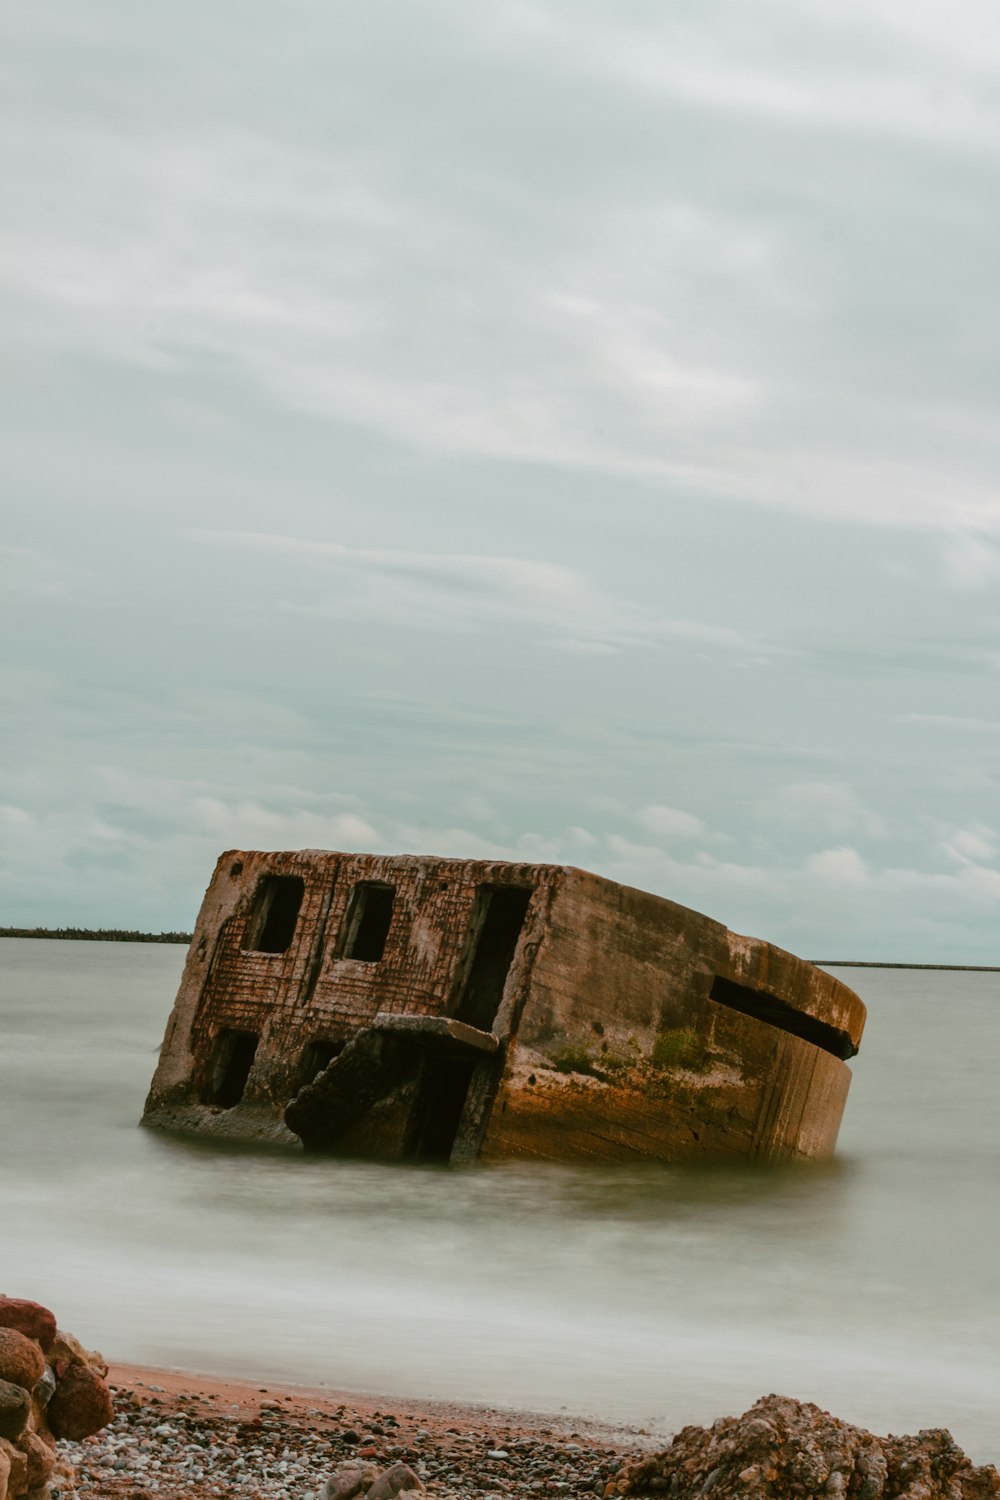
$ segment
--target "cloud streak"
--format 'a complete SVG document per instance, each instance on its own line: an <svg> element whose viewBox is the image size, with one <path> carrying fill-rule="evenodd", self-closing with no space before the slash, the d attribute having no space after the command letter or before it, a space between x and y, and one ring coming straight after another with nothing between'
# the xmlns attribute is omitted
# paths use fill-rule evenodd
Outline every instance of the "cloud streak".
<svg viewBox="0 0 1000 1500"><path fill-rule="evenodd" d="M602 591L583 571L543 560L471 554L349 547L341 544L257 533L196 532L193 539L281 558L330 580L311 602L285 601L285 609L335 618L365 619L429 630L480 629L499 622L538 636L547 644L566 649L606 649L614 652L671 643L751 657L759 663L788 650L711 622L668 618Z"/></svg>
<svg viewBox="0 0 1000 1500"><path fill-rule="evenodd" d="M712 4L698 26L643 7L629 16L558 3L522 7L507 25L451 3L429 6L444 31L435 39L402 7L391 7L400 43L420 29L419 65L402 74L352 5L338 17L335 49L295 50L300 99L236 86L238 68L261 69L268 33L181 59L154 19L119 36L106 6L81 43L95 98L75 94L73 116L50 115L30 143L40 165L62 162L56 219L46 176L15 173L17 217L2 273L16 327L68 353L98 352L127 366L182 373L203 357L226 360L292 409L359 424L424 451L644 476L678 489L866 525L1000 536L989 339L955 337L957 327L992 315L982 301L996 260L997 230L955 198L955 170L986 193L989 157L1000 150L1000 114L980 58L922 15L852 6L805 24L792 5L772 2L752 32L730 6ZM60 53L20 6L21 42L58 94ZM981 575L984 555L959 547L952 564L959 578ZM194 112L187 126L171 105L194 73ZM147 92L137 91L122 61L151 65ZM369 92L366 134L355 128L362 79ZM230 102L224 121L204 118L215 93ZM932 140L942 159L925 156L915 178L912 151ZM944 280L962 233L963 277ZM324 24L313 8L298 4L306 34ZM520 98L497 131L498 101ZM745 189L748 160L757 174L757 199ZM205 24L185 9L195 35Z"/></svg>

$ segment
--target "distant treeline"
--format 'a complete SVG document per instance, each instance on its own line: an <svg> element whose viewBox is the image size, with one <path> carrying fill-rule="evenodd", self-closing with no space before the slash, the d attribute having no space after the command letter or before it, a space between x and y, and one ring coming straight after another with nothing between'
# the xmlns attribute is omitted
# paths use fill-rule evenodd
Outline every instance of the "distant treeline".
<svg viewBox="0 0 1000 1500"><path fill-rule="evenodd" d="M886 962L878 961L824 960L811 960L815 965L822 968L843 967L942 971L951 972L1000 972L1000 966L992 965Z"/></svg>
<svg viewBox="0 0 1000 1500"><path fill-rule="evenodd" d="M39 939L52 939L118 942L189 944L192 934L178 931L171 932L149 933L131 930L115 929L84 929L69 927L50 929L38 927L32 928L0 927L0 937Z"/></svg>

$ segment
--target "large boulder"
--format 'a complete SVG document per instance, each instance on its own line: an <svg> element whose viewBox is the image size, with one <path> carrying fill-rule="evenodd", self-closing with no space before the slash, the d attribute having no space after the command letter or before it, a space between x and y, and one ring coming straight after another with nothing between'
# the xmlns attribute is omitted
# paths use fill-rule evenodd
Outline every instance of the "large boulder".
<svg viewBox="0 0 1000 1500"><path fill-rule="evenodd" d="M31 1408L31 1401L28 1391L16 1384L0 1379L0 1439L13 1439L18 1437L27 1423Z"/></svg>
<svg viewBox="0 0 1000 1500"><path fill-rule="evenodd" d="M17 1441L16 1446L25 1457L27 1468L27 1490L31 1492L47 1483L55 1467L55 1454L38 1434L26 1429Z"/></svg>
<svg viewBox="0 0 1000 1500"><path fill-rule="evenodd" d="M55 1338L57 1326L55 1317L49 1309L32 1300L0 1296L0 1327L12 1328L37 1342L45 1353L49 1351Z"/></svg>
<svg viewBox="0 0 1000 1500"><path fill-rule="evenodd" d="M29 1467L26 1455L7 1440L0 1438L0 1500L18 1500L29 1491Z"/></svg>
<svg viewBox="0 0 1000 1500"><path fill-rule="evenodd" d="M8 1483L11 1500L20 1500L25 1495L29 1488L29 1461L21 1447L7 1442L5 1448L10 1466L10 1470Z"/></svg>
<svg viewBox="0 0 1000 1500"><path fill-rule="evenodd" d="M30 1390L41 1380L45 1367L45 1358L39 1346L34 1340L11 1328L0 1326L0 1378Z"/></svg>
<svg viewBox="0 0 1000 1500"><path fill-rule="evenodd" d="M94 1434L110 1423L114 1415L110 1390L103 1376L90 1365L74 1363L58 1376L55 1391L48 1404L46 1416L51 1431L58 1438L77 1441Z"/></svg>
<svg viewBox="0 0 1000 1500"><path fill-rule="evenodd" d="M993 1500L1000 1495L1000 1476L992 1465L975 1468L945 1429L922 1430L917 1436L881 1438L837 1419L812 1404L772 1395L762 1399L740 1417L721 1418L709 1428L690 1426L681 1430L667 1449L634 1462L609 1489L623 1495L655 1495L660 1500L685 1500L710 1496L712 1500L800 1500L821 1496L828 1500Z"/></svg>
<svg viewBox="0 0 1000 1500"><path fill-rule="evenodd" d="M59 1328L50 1351L50 1361L58 1378L65 1369L74 1364L88 1365L99 1370L105 1376L108 1371L108 1366L102 1355L95 1351L87 1351L74 1335Z"/></svg>

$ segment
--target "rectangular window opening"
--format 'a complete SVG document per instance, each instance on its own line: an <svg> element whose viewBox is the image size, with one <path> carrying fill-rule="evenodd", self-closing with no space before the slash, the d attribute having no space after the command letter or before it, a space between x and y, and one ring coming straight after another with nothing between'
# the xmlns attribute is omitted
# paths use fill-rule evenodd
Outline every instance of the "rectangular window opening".
<svg viewBox="0 0 1000 1500"><path fill-rule="evenodd" d="M471 962L455 1013L455 1018L481 1030L491 1030L500 1006L507 977L513 961L532 894L531 889L516 887L481 887L480 892L479 929Z"/></svg>
<svg viewBox="0 0 1000 1500"><path fill-rule="evenodd" d="M381 883L369 882L359 884L353 892L347 927L347 935L343 956L348 959L370 963L377 963L383 956L392 920L395 892L394 887Z"/></svg>
<svg viewBox="0 0 1000 1500"><path fill-rule="evenodd" d="M254 1033L226 1029L219 1032L215 1042L210 1072L201 1098L204 1104L223 1109L231 1109L242 1100L258 1046L259 1036Z"/></svg>
<svg viewBox="0 0 1000 1500"><path fill-rule="evenodd" d="M465 1059L435 1058L428 1060L415 1112L416 1130L411 1149L417 1160L447 1162L450 1158L461 1123L475 1063Z"/></svg>
<svg viewBox="0 0 1000 1500"><path fill-rule="evenodd" d="M767 1024L801 1038L842 1060L855 1056L858 1050L847 1033L800 1010L775 995L716 976L709 993L709 998L729 1008L761 1020Z"/></svg>
<svg viewBox="0 0 1000 1500"><path fill-rule="evenodd" d="M304 1048L300 1058L297 1085L297 1091L312 1083L343 1050L345 1043L343 1039L335 1041L324 1039L315 1039Z"/></svg>
<svg viewBox="0 0 1000 1500"><path fill-rule="evenodd" d="M286 952L292 941L305 891L304 879L297 876L268 875L263 877L257 888L253 910L248 926L246 950L275 954Z"/></svg>

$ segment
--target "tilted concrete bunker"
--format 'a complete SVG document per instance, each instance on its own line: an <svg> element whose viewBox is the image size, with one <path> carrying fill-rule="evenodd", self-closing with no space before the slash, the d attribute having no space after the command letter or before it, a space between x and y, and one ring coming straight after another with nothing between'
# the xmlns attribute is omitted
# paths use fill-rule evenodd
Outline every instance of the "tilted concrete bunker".
<svg viewBox="0 0 1000 1500"><path fill-rule="evenodd" d="M862 1001L832 976L764 942L740 936L693 910L571 867L310 851L278 853L231 851L221 856L204 900L143 1116L151 1126L238 1139L274 1140L382 1159L653 1159L825 1157L834 1149L851 1075L844 1061L857 1051L866 1018Z"/></svg>

